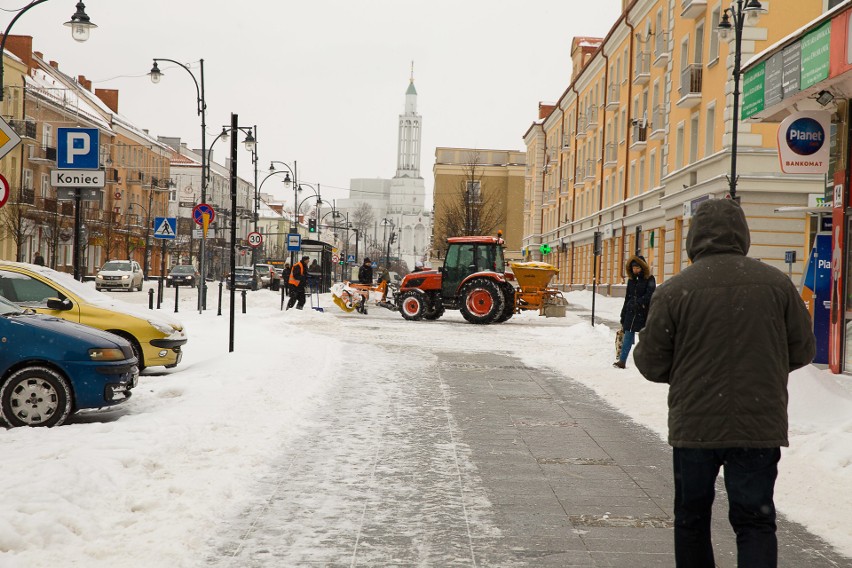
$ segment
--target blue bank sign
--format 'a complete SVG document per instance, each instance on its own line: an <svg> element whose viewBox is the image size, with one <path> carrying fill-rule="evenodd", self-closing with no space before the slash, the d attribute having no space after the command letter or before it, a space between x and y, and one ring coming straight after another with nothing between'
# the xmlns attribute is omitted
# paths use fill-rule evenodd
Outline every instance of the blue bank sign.
<svg viewBox="0 0 852 568"><path fill-rule="evenodd" d="M783 172L799 174L806 173L816 173L825 174L828 170L830 145L829 141L830 125L830 113L826 111L806 111L796 113L788 117L780 124L778 132L778 141L780 165Z"/></svg>

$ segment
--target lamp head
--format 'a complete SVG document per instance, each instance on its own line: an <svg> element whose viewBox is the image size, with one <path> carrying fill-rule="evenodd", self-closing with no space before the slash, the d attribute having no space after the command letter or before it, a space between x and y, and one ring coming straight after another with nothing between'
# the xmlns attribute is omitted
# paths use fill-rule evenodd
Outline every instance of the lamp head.
<svg viewBox="0 0 852 568"><path fill-rule="evenodd" d="M159 68L156 59L153 64L152 68L148 75L153 83L155 84L159 83L163 74Z"/></svg>
<svg viewBox="0 0 852 568"><path fill-rule="evenodd" d="M743 10L746 15L746 20L749 25L756 25L761 15L767 11L763 8L759 0L749 0L744 9Z"/></svg>
<svg viewBox="0 0 852 568"><path fill-rule="evenodd" d="M285 177L283 181L283 186L284 184L285 189L289 189L292 182L289 171L285 172Z"/></svg>
<svg viewBox="0 0 852 568"><path fill-rule="evenodd" d="M729 37L732 27L730 20L729 14L729 10L727 8L723 13L722 18L717 27L717 31L722 39L726 39Z"/></svg>
<svg viewBox="0 0 852 568"><path fill-rule="evenodd" d="M246 136L244 143L245 149L250 152L254 152L256 145L256 141L251 131L249 131Z"/></svg>
<svg viewBox="0 0 852 568"><path fill-rule="evenodd" d="M816 100L821 106L825 107L833 101L835 97L830 91L826 90L822 90L817 94Z"/></svg>
<svg viewBox="0 0 852 568"><path fill-rule="evenodd" d="M63 25L70 26L73 39L79 42L83 42L89 39L91 29L98 27L91 22L89 17L85 11L85 6L81 0L76 5L76 11L72 16L70 20Z"/></svg>

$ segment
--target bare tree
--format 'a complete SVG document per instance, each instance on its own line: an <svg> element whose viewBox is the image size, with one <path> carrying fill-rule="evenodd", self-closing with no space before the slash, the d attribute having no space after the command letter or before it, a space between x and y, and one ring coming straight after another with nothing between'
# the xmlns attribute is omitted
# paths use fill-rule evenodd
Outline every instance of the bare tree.
<svg viewBox="0 0 852 568"><path fill-rule="evenodd" d="M474 151L468 154L456 187L451 190L452 194L447 198L446 205L440 217L435 219L435 249L441 256L446 248L446 238L454 236L472 236L493 234L505 224L505 213L499 194L488 186L487 179L484 179L484 169L479 151Z"/></svg>
<svg viewBox="0 0 852 568"><path fill-rule="evenodd" d="M27 259L22 258L22 247L25 239L33 233L35 229L35 225L25 217L27 213L34 206L29 203L24 203L22 199L23 191L20 187L11 198L0 210L0 229L4 238L9 238L13 240L15 244L15 260L20 261L26 261Z"/></svg>
<svg viewBox="0 0 852 568"><path fill-rule="evenodd" d="M371 205L365 202L361 202L353 213L352 215L351 222L353 227L359 230L362 236L367 234L368 230L371 229L375 221L375 214Z"/></svg>

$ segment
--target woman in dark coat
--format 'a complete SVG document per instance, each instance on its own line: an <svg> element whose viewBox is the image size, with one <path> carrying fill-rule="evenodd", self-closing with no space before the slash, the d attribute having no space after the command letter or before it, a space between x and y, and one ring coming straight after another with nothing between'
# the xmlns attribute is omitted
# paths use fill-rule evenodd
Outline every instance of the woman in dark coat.
<svg viewBox="0 0 852 568"><path fill-rule="evenodd" d="M618 359L612 366L624 369L629 352L634 343L636 335L645 325L653 293L656 287L656 282L644 257L635 254L629 258L626 264L626 269L629 276L624 304L621 311L620 320L624 334L622 348Z"/></svg>

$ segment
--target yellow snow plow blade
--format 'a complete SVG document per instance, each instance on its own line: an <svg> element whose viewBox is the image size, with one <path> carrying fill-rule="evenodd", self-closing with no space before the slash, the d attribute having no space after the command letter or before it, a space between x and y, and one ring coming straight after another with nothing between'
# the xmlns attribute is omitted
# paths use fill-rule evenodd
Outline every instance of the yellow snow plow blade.
<svg viewBox="0 0 852 568"><path fill-rule="evenodd" d="M351 312L355 310L355 305L349 305L341 298L337 296L332 295L332 299L335 304L339 307L346 312Z"/></svg>

